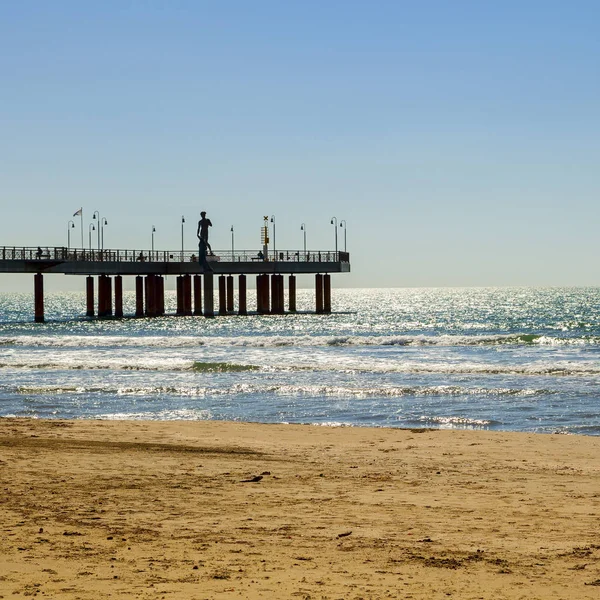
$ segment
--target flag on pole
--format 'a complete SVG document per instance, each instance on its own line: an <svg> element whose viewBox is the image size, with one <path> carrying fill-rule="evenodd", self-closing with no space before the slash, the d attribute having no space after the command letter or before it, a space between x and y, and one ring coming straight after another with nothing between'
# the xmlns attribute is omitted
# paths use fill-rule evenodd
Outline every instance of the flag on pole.
<svg viewBox="0 0 600 600"><path fill-rule="evenodd" d="M81 216L82 214L82 208L81 208L73 214L73 217L77 216Z"/></svg>

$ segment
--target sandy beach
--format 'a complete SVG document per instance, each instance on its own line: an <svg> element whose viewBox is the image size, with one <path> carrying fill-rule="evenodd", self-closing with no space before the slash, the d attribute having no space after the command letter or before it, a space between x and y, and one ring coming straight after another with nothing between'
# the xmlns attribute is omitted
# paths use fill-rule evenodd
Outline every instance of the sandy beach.
<svg viewBox="0 0 600 600"><path fill-rule="evenodd" d="M216 422L52 421L0 418L0 597L41 596L70 599L126 598L299 598L303 599L448 598L474 599L599 598L600 586L600 438L463 431L344 428Z"/></svg>

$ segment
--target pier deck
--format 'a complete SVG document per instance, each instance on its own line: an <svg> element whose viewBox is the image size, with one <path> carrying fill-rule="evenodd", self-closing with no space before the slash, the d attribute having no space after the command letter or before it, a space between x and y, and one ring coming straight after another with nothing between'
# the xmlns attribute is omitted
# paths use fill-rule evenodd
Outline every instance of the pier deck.
<svg viewBox="0 0 600 600"><path fill-rule="evenodd" d="M24 247L2 247L0 251L0 273L37 273L83 275L179 275L204 273L203 267L195 259L198 254L188 251L98 250L86 250L59 248L44 248L38 258L38 248ZM259 258L255 251L216 252L214 257L209 256L208 261L213 273L219 275L279 273L278 274L344 273L350 271L349 253L338 251L283 251L271 252L268 260Z"/></svg>
<svg viewBox="0 0 600 600"><path fill-rule="evenodd" d="M246 275L256 275L257 312L261 314L284 314L284 275L288 275L288 312L296 312L296 275L315 274L315 305L317 313L331 313L331 273L350 273L349 253L338 251L269 251L265 257L255 251L218 252L208 258L204 265L199 262L196 253L187 251L93 250L63 248L0 247L0 273L29 273L34 275L35 322L44 322L44 274L86 275L87 316L123 316L123 276L136 276L136 316L156 317L164 315L164 276L171 275L177 277L177 315L195 315L214 316L214 277L218 276L218 314L223 315L234 313L234 275L238 276L238 314L247 315ZM94 298L94 276L97 276L98 304L96 314Z"/></svg>

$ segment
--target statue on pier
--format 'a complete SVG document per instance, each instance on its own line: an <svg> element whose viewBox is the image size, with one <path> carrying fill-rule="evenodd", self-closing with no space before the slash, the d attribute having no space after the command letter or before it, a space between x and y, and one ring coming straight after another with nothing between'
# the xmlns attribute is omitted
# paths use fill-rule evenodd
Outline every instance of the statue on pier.
<svg viewBox="0 0 600 600"><path fill-rule="evenodd" d="M211 247L208 241L209 231L209 227L212 227L212 223L211 220L206 218L206 212L202 210L201 215L201 219L198 223L197 234L198 239L205 242L205 246L209 251L211 256L214 255Z"/></svg>

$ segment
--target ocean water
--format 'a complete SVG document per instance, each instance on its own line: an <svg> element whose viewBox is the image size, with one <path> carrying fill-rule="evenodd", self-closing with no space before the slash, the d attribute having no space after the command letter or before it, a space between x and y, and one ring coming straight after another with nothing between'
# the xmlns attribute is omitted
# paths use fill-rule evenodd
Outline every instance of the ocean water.
<svg viewBox="0 0 600 600"><path fill-rule="evenodd" d="M298 314L281 316L169 317L150 319L95 320L85 318L85 296L78 293L47 295L45 324L33 324L33 298L26 294L0 294L0 415L48 418L150 419L208 419L336 425L476 429L600 435L600 288L472 288L464 289L333 289L333 315L313 315L313 290L298 290ZM125 294L125 313L134 314L134 296ZM167 312L175 312L175 294L167 293ZM247 306L256 306L251 291Z"/></svg>

